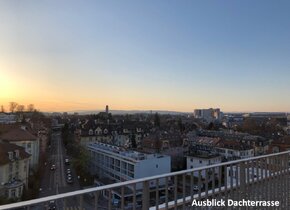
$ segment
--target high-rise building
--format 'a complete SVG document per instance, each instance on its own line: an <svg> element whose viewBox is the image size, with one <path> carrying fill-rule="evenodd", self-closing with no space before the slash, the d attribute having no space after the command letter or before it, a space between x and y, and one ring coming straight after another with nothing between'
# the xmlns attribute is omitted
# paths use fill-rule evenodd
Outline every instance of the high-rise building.
<svg viewBox="0 0 290 210"><path fill-rule="evenodd" d="M106 105L106 110L105 110L108 115L109 112L109 107L110 106Z"/></svg>
<svg viewBox="0 0 290 210"><path fill-rule="evenodd" d="M202 119L208 122L219 121L221 120L222 113L219 108L214 109L212 108L208 109L195 109L194 112L194 117L200 119Z"/></svg>

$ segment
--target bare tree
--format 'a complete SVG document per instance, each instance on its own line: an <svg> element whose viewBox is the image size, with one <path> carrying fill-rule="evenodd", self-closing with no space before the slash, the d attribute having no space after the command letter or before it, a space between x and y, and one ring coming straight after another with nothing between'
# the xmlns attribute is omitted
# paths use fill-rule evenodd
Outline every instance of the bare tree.
<svg viewBox="0 0 290 210"><path fill-rule="evenodd" d="M1 112L4 113L5 111L4 107L5 106L1 105Z"/></svg>
<svg viewBox="0 0 290 210"><path fill-rule="evenodd" d="M12 112L13 113L18 105L16 102L10 102L9 104L9 108L10 112Z"/></svg>
<svg viewBox="0 0 290 210"><path fill-rule="evenodd" d="M31 104L27 105L27 110L28 112L32 112L36 110L35 109L34 104Z"/></svg>
<svg viewBox="0 0 290 210"><path fill-rule="evenodd" d="M21 112L22 113L24 111L25 107L24 105L18 105L16 109L18 111L16 112Z"/></svg>

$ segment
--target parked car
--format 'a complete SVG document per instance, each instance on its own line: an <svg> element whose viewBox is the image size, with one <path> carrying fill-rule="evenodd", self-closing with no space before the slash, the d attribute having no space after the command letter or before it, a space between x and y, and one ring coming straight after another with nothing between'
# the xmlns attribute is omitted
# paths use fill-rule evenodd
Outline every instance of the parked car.
<svg viewBox="0 0 290 210"><path fill-rule="evenodd" d="M65 164L68 165L70 165L70 162L68 158L65 159Z"/></svg>
<svg viewBox="0 0 290 210"><path fill-rule="evenodd" d="M68 181L66 182L70 184L73 183L73 180L71 176L69 177L67 177L66 181Z"/></svg>
<svg viewBox="0 0 290 210"><path fill-rule="evenodd" d="M199 186L195 185L193 187L193 191L196 191L194 192L199 191L200 187L199 189Z"/></svg>

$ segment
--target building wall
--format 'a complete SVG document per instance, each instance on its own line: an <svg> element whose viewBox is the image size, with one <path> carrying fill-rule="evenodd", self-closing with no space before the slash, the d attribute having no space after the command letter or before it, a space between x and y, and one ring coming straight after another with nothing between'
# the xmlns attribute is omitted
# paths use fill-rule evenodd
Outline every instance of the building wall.
<svg viewBox="0 0 290 210"><path fill-rule="evenodd" d="M206 120L208 122L212 122L216 120L220 121L221 119L221 114L220 109L215 109L209 108L211 109L195 109L194 112L194 117L197 118Z"/></svg>
<svg viewBox="0 0 290 210"><path fill-rule="evenodd" d="M0 166L0 186L1 190L0 195L4 196L7 198L12 198L15 196L18 198L22 197L23 187L28 185L29 167L29 159L23 159L25 160L20 160L14 161L4 165ZM9 185L3 185L13 181L13 179L21 181L20 182L20 184L15 187L13 187Z"/></svg>
<svg viewBox="0 0 290 210"><path fill-rule="evenodd" d="M135 170L134 177L135 179L153 176L156 175L164 174L172 172L171 171L171 159L169 156L157 155L156 154L155 158L146 159L141 161L136 164L135 165ZM160 179L159 181L159 185L165 185L165 179ZM156 182L152 181L149 184L150 187L154 187L156 186ZM142 188L142 186L139 187Z"/></svg>
<svg viewBox="0 0 290 210"><path fill-rule="evenodd" d="M91 136L80 136L80 144L83 146L85 146L91 143L101 142L106 143L112 143L112 141L113 137L110 135L102 136L104 135L97 136L93 135Z"/></svg>
<svg viewBox="0 0 290 210"><path fill-rule="evenodd" d="M0 113L0 123L7 124L11 124L16 122L17 120L17 119L16 115L3 113Z"/></svg>
<svg viewBox="0 0 290 210"><path fill-rule="evenodd" d="M211 158L205 158L190 156L188 156L187 159L187 169L196 169L202 167L211 165L218 164L222 162L222 160L221 156L219 156ZM201 174L202 178L205 178L206 176L205 170L203 170ZM194 172L194 176L198 177L198 172ZM216 175L219 172L217 168L216 167L215 171Z"/></svg>
<svg viewBox="0 0 290 210"><path fill-rule="evenodd" d="M12 142L14 143L19 146L20 146L24 147L26 152L32 155L29 161L29 167L33 169L36 169L39 163L39 156L40 150L39 139L31 141L22 141Z"/></svg>
<svg viewBox="0 0 290 210"><path fill-rule="evenodd" d="M225 148L217 148L216 151L219 154L224 157L228 160L242 159L247 158L254 157L254 149L244 150L237 150Z"/></svg>
<svg viewBox="0 0 290 210"><path fill-rule="evenodd" d="M171 173L171 159L169 156L159 155L153 155L149 159L137 160L131 160L125 157L123 158L119 156L112 154L107 153L97 150L93 150L89 147L89 153L91 158L90 163L90 171L92 174L96 174L101 178L108 178L117 182L130 180L150 176L157 175L165 173ZM143 187L138 185L135 189L140 189ZM160 181L160 184L163 184L163 181ZM153 186L154 186L154 183L149 183Z"/></svg>

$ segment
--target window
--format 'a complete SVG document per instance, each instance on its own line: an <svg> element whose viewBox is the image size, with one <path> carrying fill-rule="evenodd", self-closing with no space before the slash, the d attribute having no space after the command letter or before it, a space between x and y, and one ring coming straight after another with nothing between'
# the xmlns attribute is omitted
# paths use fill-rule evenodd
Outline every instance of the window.
<svg viewBox="0 0 290 210"><path fill-rule="evenodd" d="M8 152L9 159L12 160L13 160L13 152Z"/></svg>
<svg viewBox="0 0 290 210"><path fill-rule="evenodd" d="M9 163L9 173L12 173L13 169L13 164L11 163Z"/></svg>
<svg viewBox="0 0 290 210"><path fill-rule="evenodd" d="M11 191L11 197L14 198L16 197L16 191L17 190L13 189Z"/></svg>
<svg viewBox="0 0 290 210"><path fill-rule="evenodd" d="M15 156L17 160L19 157L19 150L15 150Z"/></svg>
<svg viewBox="0 0 290 210"><path fill-rule="evenodd" d="M31 143L28 143L27 146L27 148L31 148Z"/></svg>
<svg viewBox="0 0 290 210"><path fill-rule="evenodd" d="M129 177L134 178L134 174L129 172L128 175Z"/></svg>
<svg viewBox="0 0 290 210"><path fill-rule="evenodd" d="M120 167L120 160L117 160L116 158L115 162L116 166Z"/></svg>
<svg viewBox="0 0 290 210"><path fill-rule="evenodd" d="M128 170L132 172L134 172L134 165L130 164L128 164Z"/></svg>
<svg viewBox="0 0 290 210"><path fill-rule="evenodd" d="M202 164L202 160L199 160L199 163Z"/></svg>
<svg viewBox="0 0 290 210"><path fill-rule="evenodd" d="M158 164L156 164L156 168L158 168Z"/></svg>
<svg viewBox="0 0 290 210"><path fill-rule="evenodd" d="M93 135L93 130L91 128L89 131L89 135Z"/></svg>

